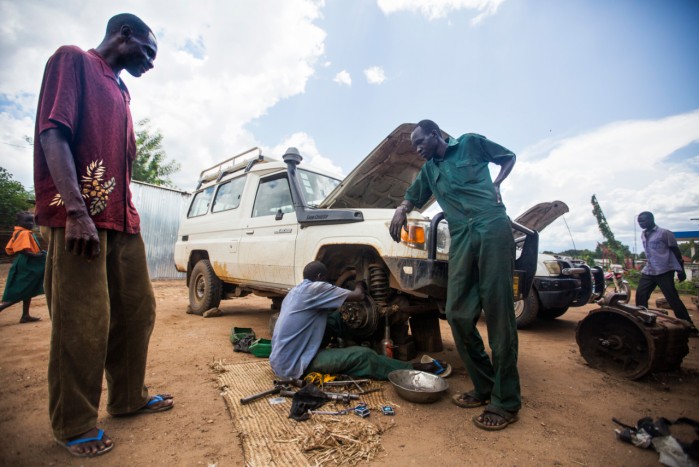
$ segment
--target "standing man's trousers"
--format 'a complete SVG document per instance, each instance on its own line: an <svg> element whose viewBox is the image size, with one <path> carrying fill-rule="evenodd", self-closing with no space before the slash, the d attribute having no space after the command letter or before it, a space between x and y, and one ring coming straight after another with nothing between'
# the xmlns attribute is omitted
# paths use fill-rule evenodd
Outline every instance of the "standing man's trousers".
<svg viewBox="0 0 699 467"><path fill-rule="evenodd" d="M668 303L678 319L681 319L693 323L686 307L682 301L676 289L674 280L675 272L676 271L672 270L665 273L657 275L652 275L642 274L636 292L636 305L648 308L648 301L654 289L659 286Z"/></svg>
<svg viewBox="0 0 699 467"><path fill-rule="evenodd" d="M452 330L458 352L464 362L479 398L491 401L491 405L510 412L518 411L521 407L520 382L517 368L518 340L514 310L513 279L515 248L510 221L504 214L487 214L457 223L450 221L451 244L449 259L449 271L446 315ZM489 343L492 353L492 363L485 351L483 341L476 327L482 309L485 313Z"/></svg>
<svg viewBox="0 0 699 467"><path fill-rule="evenodd" d="M88 431L96 426L103 376L105 372L108 388L107 411L114 415L131 413L144 406L148 400L148 393L144 383L148 346L155 319L155 300L147 268L144 244L140 235L99 229L100 253L97 258L89 260L65 251L65 228L42 229L42 235L49 240L45 278L45 289L52 322L48 377L49 387L49 411L54 434L57 439L64 440Z"/></svg>

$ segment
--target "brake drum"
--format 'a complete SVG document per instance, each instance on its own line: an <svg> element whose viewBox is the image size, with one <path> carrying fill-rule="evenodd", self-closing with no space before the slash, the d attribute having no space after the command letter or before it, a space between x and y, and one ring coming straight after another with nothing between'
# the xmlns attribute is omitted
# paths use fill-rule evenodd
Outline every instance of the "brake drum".
<svg viewBox="0 0 699 467"><path fill-rule="evenodd" d="M653 310L627 306L604 306L591 312L577 324L576 338L581 354L590 366L614 375L630 379L638 379L649 372L675 370L679 368L683 359L688 353L689 325L684 321Z"/></svg>
<svg viewBox="0 0 699 467"><path fill-rule="evenodd" d="M339 310L343 321L346 326L352 330L355 335L363 337L369 337L377 330L380 316L379 309L373 299L367 294L362 302L345 302Z"/></svg>

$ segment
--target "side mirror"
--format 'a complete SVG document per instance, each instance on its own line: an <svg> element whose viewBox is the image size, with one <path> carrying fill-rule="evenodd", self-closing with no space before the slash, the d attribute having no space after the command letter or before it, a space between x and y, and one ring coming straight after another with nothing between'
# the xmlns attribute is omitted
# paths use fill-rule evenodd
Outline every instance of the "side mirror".
<svg viewBox="0 0 699 467"><path fill-rule="evenodd" d="M277 221L282 220L284 214L283 213L281 209L278 209L278 210L275 216L275 220Z"/></svg>

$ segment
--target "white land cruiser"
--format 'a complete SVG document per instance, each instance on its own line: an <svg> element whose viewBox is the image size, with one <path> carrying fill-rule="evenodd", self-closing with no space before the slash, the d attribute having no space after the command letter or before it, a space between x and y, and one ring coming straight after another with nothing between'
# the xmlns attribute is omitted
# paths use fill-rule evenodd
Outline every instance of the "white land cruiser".
<svg viewBox="0 0 699 467"><path fill-rule="evenodd" d="M302 280L302 270L309 261L320 260L328 267L332 281L339 286L351 288L356 280L367 281L370 296L364 303L347 303L340 309L344 321L359 341L378 347L382 339L391 338L394 356L405 360L413 358L417 351L437 352L443 349L438 319L443 312L446 295L449 234L441 212L430 218L416 210L408 215L409 233L404 233L401 243L394 242L389 235L389 225L396 207L424 162L412 149L409 136L414 124L402 124L383 141L342 181L319 169L304 165L296 148L289 148L280 161L268 157L256 148L202 171L188 211L180 225L175 252L176 267L187 274L191 312L198 314L219 305L221 300L252 294L272 298L272 308L278 308L285 294ZM533 230L512 223L519 233L520 256L516 263L514 299L526 297L535 272L538 235Z"/></svg>

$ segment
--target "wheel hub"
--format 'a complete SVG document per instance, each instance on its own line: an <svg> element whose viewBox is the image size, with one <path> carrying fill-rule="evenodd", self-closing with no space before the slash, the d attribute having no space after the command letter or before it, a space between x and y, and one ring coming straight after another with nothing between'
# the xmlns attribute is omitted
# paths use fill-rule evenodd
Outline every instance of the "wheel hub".
<svg viewBox="0 0 699 467"><path fill-rule="evenodd" d="M358 335L365 336L369 336L377 330L379 319L379 313L378 308L372 298L368 296L361 302L345 302L339 310L342 317L343 322Z"/></svg>

